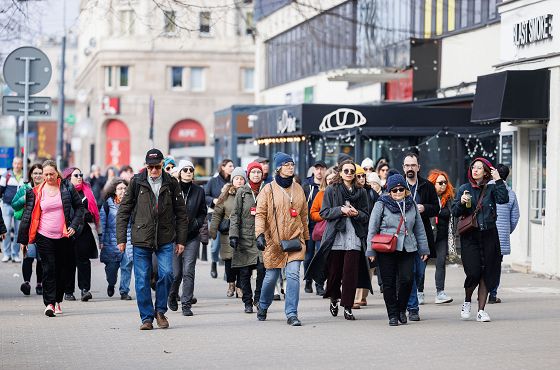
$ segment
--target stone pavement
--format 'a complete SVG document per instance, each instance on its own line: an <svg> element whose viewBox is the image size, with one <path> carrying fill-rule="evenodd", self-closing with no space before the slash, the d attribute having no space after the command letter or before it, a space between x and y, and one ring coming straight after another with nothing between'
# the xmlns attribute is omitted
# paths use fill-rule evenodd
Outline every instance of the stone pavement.
<svg viewBox="0 0 560 370"><path fill-rule="evenodd" d="M93 300L89 302L63 302L64 314L55 318L44 317L42 299L35 295L24 297L19 290L21 272L19 264L0 264L0 369L134 369L183 368L187 369L242 368L369 369L373 368L396 369L545 369L560 368L560 354L558 350L560 335L560 282L518 273L505 273L502 278L501 304L489 305L487 309L493 321L489 323L465 322L459 320L462 292L463 271L460 266L449 266L446 291L456 299L452 304L434 305L434 267L428 266L426 282L427 303L420 309L422 321L398 327L389 327L383 300L377 291L364 309L355 310L356 322L347 322L342 315L334 319L328 311L328 301L302 291L299 309L303 327L287 327L282 304L275 301L269 310L269 321L257 322L255 314L244 314L241 300L225 297L226 283L221 279L224 267L220 267L218 280L209 278L209 263L198 262L196 295L199 303L192 307L196 316L184 317L178 312L167 312L171 327L167 330L139 331L139 319L136 302L106 297L103 265L93 260Z"/></svg>

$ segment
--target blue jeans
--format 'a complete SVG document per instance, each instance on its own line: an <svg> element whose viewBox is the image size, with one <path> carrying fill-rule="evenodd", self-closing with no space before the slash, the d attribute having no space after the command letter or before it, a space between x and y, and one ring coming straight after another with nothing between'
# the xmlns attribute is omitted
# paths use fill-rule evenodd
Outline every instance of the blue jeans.
<svg viewBox="0 0 560 370"><path fill-rule="evenodd" d="M173 279L172 257L174 252L174 243L169 243L159 247L156 251L146 248L135 246L133 250L133 259L135 279L135 286L140 317L142 322L152 322L156 312L166 313L167 309L167 300ZM155 253L158 261L158 279L156 285L156 297L155 308L153 304L150 285L150 280L152 272L152 254Z"/></svg>
<svg viewBox="0 0 560 370"><path fill-rule="evenodd" d="M217 235L216 239L213 240L211 246L211 254L212 262L219 262L220 242L220 232L218 232Z"/></svg>
<svg viewBox="0 0 560 370"><path fill-rule="evenodd" d="M409 312L412 311L419 312L419 306L417 288L417 282L422 280L425 274L426 264L420 257L419 253L416 253L414 260L413 277L413 281L411 293L408 302L407 309Z"/></svg>
<svg viewBox="0 0 560 370"><path fill-rule="evenodd" d="M121 261L116 261L105 264L106 279L109 286L115 286L117 281L118 271L120 267L121 273L120 287L119 290L120 294L128 294L130 290L130 283L132 272L133 260L128 258L126 253L123 253Z"/></svg>
<svg viewBox="0 0 560 370"><path fill-rule="evenodd" d="M285 269L287 282L285 300L285 312L287 319L293 316L297 316L297 312L299 301L300 280L299 276L301 263L303 261L293 261L288 263ZM260 308L264 309L268 309L273 300L275 285L281 273L280 267L275 269L267 269L262 286L259 304Z"/></svg>
<svg viewBox="0 0 560 370"><path fill-rule="evenodd" d="M7 229L6 237L3 242L3 246L2 251L4 255L12 258L13 259L19 256L20 247L17 243L18 232L20 221L14 218L14 211L10 204L2 203L2 214L4 223ZM10 230L12 226L14 229L14 236L13 241L10 237Z"/></svg>

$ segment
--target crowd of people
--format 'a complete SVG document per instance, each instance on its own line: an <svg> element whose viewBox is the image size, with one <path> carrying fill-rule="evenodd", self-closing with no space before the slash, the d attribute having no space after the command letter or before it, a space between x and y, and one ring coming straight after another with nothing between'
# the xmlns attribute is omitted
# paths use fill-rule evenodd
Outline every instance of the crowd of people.
<svg viewBox="0 0 560 370"><path fill-rule="evenodd" d="M328 299L328 312L336 317L341 309L346 320L356 320L355 311L366 305L374 281L383 295L390 326L396 326L420 320L420 306L425 303L424 285L427 260L435 259L435 304L449 304L454 300L445 291L446 263L448 256L460 253L465 275L465 294L460 314L460 319L470 319L472 296L477 289L478 303L476 321L491 321L485 304L502 302L498 295L502 256L509 253L509 235L515 228L520 216L515 193L505 185L510 170L502 164L494 166L485 158L474 158L468 169L468 181L455 189L446 171L431 168L426 178L420 176L420 159L417 153L407 153L401 167L391 166L385 158L357 161L341 153L336 165L329 168L324 161L314 162L307 177L295 175L295 160L289 154L277 152L272 161L261 157L242 169L226 158L219 165L217 174L203 187L195 183L195 166L188 160L176 161L153 148L146 154L145 165L136 175L129 165L119 171L111 168L104 177L95 165L87 178L79 168L69 167L60 172L53 160L31 165L24 183L21 158L15 158L10 169L0 178L2 262L22 263L23 280L20 290L25 295L30 295L34 261L36 278L35 292L43 297L46 317L61 315L63 300L74 300L76 273L81 302L91 301L91 260L98 258L105 266L108 297L114 296L120 269L119 299L131 301L130 284L134 269L135 291L142 330L152 330L154 319L160 328L168 328L167 310L178 311L180 300L183 316L193 316L196 262L202 246L211 245L211 278L217 278L219 265L224 264L225 296L241 298L244 313L256 315L259 321L266 321L270 305L284 295L287 325L302 326L298 313L300 282L304 281L304 292Z"/></svg>

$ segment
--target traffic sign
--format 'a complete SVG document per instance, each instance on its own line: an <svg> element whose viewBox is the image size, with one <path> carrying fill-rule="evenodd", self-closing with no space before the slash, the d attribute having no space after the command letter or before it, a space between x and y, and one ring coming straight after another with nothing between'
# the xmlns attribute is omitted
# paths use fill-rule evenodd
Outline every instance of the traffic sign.
<svg viewBox="0 0 560 370"><path fill-rule="evenodd" d="M26 75L25 62L29 59L29 94L32 95L36 94L43 90L49 83L52 75L52 69L50 61L44 52L34 47L27 46L18 48L9 54L4 63L3 73L4 79L9 88L20 95L25 95Z"/></svg>
<svg viewBox="0 0 560 370"><path fill-rule="evenodd" d="M4 96L2 99L2 114L4 115L23 116L25 112L25 101L23 97L19 96ZM52 103L52 99L49 97L29 97L29 116L50 116L51 112Z"/></svg>

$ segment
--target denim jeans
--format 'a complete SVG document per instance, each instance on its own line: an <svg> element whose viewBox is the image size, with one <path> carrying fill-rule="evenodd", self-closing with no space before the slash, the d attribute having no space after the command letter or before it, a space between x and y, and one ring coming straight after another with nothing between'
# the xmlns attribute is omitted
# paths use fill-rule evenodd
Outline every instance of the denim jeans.
<svg viewBox="0 0 560 370"><path fill-rule="evenodd" d="M169 243L161 246L155 251L151 249L135 246L133 250L133 259L135 279L135 286L140 317L142 322L152 322L156 312L167 313L167 301L168 295L173 279L172 257L174 252L174 243ZM156 301L154 306L152 299L150 284L150 279L152 271L152 254L155 253L158 261L158 279L156 285Z"/></svg>
<svg viewBox="0 0 560 370"><path fill-rule="evenodd" d="M124 253L120 262L116 261L105 264L106 279L109 286L115 286L117 281L118 271L120 267L121 273L121 278L119 291L121 295L124 294L128 294L130 290L130 283L132 271L133 260L127 257L126 253Z"/></svg>
<svg viewBox="0 0 560 370"><path fill-rule="evenodd" d="M6 236L3 242L3 246L2 251L4 255L12 258L13 259L19 256L20 247L17 243L18 232L20 221L14 218L14 211L10 204L2 203L2 212L3 220L7 230ZM12 240L10 237L10 230L12 226L14 229L14 236Z"/></svg>
<svg viewBox="0 0 560 370"><path fill-rule="evenodd" d="M299 301L300 280L299 276L301 263L303 261L293 261L288 263L285 269L287 282L285 300L285 312L287 319L293 316L297 316L297 312ZM273 300L274 290L275 285L281 273L280 267L275 269L267 269L264 279L259 302L260 309L268 309Z"/></svg>
<svg viewBox="0 0 560 370"><path fill-rule="evenodd" d="M419 312L419 305L417 293L418 285L416 283L424 279L424 276L426 267L426 263L420 258L420 254L416 252L414 258L413 281L412 288L410 296L408 302L407 308L410 313L410 311Z"/></svg>
<svg viewBox="0 0 560 370"><path fill-rule="evenodd" d="M217 235L216 239L212 240L211 249L211 254L212 262L219 262L220 242L220 232L218 232Z"/></svg>
<svg viewBox="0 0 560 370"><path fill-rule="evenodd" d="M170 290L170 297L174 298L178 295L179 287L183 281L183 287L181 297L182 306L191 307L191 301L193 297L195 277L195 268L198 251L198 247L200 243L199 236L194 239L187 242L183 253L179 255L173 255L173 283Z"/></svg>

